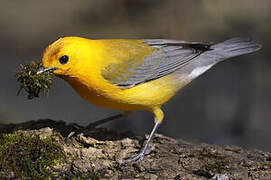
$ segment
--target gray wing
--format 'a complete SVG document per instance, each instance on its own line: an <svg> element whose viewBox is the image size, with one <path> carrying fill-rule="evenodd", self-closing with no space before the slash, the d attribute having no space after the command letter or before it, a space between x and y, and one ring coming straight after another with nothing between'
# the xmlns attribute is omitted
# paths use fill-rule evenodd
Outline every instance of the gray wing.
<svg viewBox="0 0 271 180"><path fill-rule="evenodd" d="M209 44L174 40L156 39L144 40L141 46L147 45L153 48L154 50L150 55L144 56L143 61L138 61L133 58L119 64L113 64L104 71L104 78L108 80L111 83L123 88L129 88L139 84L159 78L175 72L177 74L190 74L194 69L203 67L200 72L194 73L196 76L189 76L192 80L204 72L213 65L223 60L244 54L251 53L260 49L261 45L254 42L247 38L233 38L217 44ZM130 50L134 48L129 46ZM145 47L140 47L144 49Z"/></svg>
<svg viewBox="0 0 271 180"><path fill-rule="evenodd" d="M146 57L141 65L134 69L132 73L126 73L128 74L133 74L124 78L120 81L112 82L115 84L123 88L127 88L152 80L159 78L172 73L179 69L189 62L204 52L210 50L210 45L202 43L181 41L174 40L156 39L149 39L151 40L146 40L142 43L148 44L147 45L158 49L150 55Z"/></svg>

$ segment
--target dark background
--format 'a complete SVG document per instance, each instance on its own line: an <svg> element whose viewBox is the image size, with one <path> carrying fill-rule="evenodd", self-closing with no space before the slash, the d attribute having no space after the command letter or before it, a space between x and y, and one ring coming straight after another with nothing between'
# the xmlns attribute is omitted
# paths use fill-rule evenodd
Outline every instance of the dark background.
<svg viewBox="0 0 271 180"><path fill-rule="evenodd" d="M24 95L16 96L18 85L14 76L20 64L39 59L44 48L57 39L64 36L80 36L88 38L166 38L193 41L218 42L235 36L250 37L264 45L262 50L252 54L239 57L220 63L179 92L171 101L164 105L165 119L159 130L163 134L174 137L220 144L231 144L271 151L270 131L271 123L270 119L271 115L270 107L271 103L270 49L271 43L270 29L271 9L271 0L265 0L173 0L169 1L155 0L98 0L60 0L56 1L16 0L1 0L0 13L0 59L1 63L0 76L1 85L0 92L0 123L15 123L44 118L48 118L85 125L93 121L113 115L119 112L92 106L82 99L63 80L55 78L54 84L49 96L27 101ZM130 130L139 134L149 133L153 125L153 119L150 112L136 112L128 117L111 123L106 126L122 131Z"/></svg>

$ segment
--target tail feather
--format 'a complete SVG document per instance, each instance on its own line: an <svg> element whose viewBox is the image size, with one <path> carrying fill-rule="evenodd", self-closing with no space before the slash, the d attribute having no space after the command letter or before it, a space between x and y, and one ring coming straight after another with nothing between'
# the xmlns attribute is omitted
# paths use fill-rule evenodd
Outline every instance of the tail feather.
<svg viewBox="0 0 271 180"><path fill-rule="evenodd" d="M237 37L239 38L233 38L220 43L211 45L208 51L206 51L195 58L191 62L186 64L183 68L179 69L176 73L181 75L186 74L186 76L180 76L183 77L187 77L187 80L190 81L194 79L209 69L214 65L219 62L229 58L237 56L254 52L260 49L261 45L257 43L256 43L248 38L241 38Z"/></svg>
<svg viewBox="0 0 271 180"><path fill-rule="evenodd" d="M254 52L260 49L261 47L261 45L255 42L248 38L244 38L236 37L238 38L233 38L217 44L213 45L209 48L213 49L209 52L213 54L222 57L217 59L218 61L237 56Z"/></svg>

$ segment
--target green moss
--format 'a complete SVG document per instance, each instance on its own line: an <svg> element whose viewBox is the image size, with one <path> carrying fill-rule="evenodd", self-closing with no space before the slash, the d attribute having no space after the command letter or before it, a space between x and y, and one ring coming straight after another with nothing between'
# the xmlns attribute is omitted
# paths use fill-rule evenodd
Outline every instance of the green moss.
<svg viewBox="0 0 271 180"><path fill-rule="evenodd" d="M54 144L55 140L54 136L47 137L43 139L36 135L28 136L29 135L9 134L2 134L0 138L0 177L12 176L12 178L29 179L40 179L53 176L49 169L54 165L55 165L62 160L64 160L65 156L61 149L61 147L55 143Z"/></svg>
<svg viewBox="0 0 271 180"><path fill-rule="evenodd" d="M36 74L38 70L38 69L41 65L40 62L31 62L30 64L22 65L21 65L20 69L16 74L17 81L20 83L20 87L17 93L18 94L22 91L20 90L25 90L28 94L28 99L31 99L35 97L39 97L40 92L43 92L44 94L48 94L49 90L52 86L52 73L50 72L45 72L40 74Z"/></svg>

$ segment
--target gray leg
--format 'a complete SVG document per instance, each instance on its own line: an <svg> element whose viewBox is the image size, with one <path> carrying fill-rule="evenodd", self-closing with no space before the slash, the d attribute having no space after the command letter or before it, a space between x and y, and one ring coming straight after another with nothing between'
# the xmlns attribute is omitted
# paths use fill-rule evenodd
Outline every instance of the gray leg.
<svg viewBox="0 0 271 180"><path fill-rule="evenodd" d="M127 114L123 113L120 113L122 114L119 114L112 116L109 117L101 120L98 120L92 123L88 124L85 128L86 129L91 129L101 125L102 124L109 122L113 120L115 120L125 116Z"/></svg>
<svg viewBox="0 0 271 180"><path fill-rule="evenodd" d="M134 161L138 161L142 160L148 148L148 146L154 134L158 128L160 124L161 123L156 122L153 128L151 133L148 138L146 143L137 155L134 156L129 159L123 161L123 163L126 163Z"/></svg>
<svg viewBox="0 0 271 180"><path fill-rule="evenodd" d="M126 112L123 112L125 113L118 114L104 119L95 121L95 122L89 124L85 127L81 128L83 127L79 127L78 130L79 131L83 130L94 129L94 128L103 124L117 119L125 116L130 113ZM73 131L67 136L66 140L67 142L71 140L70 139L73 135L74 137L75 132Z"/></svg>

